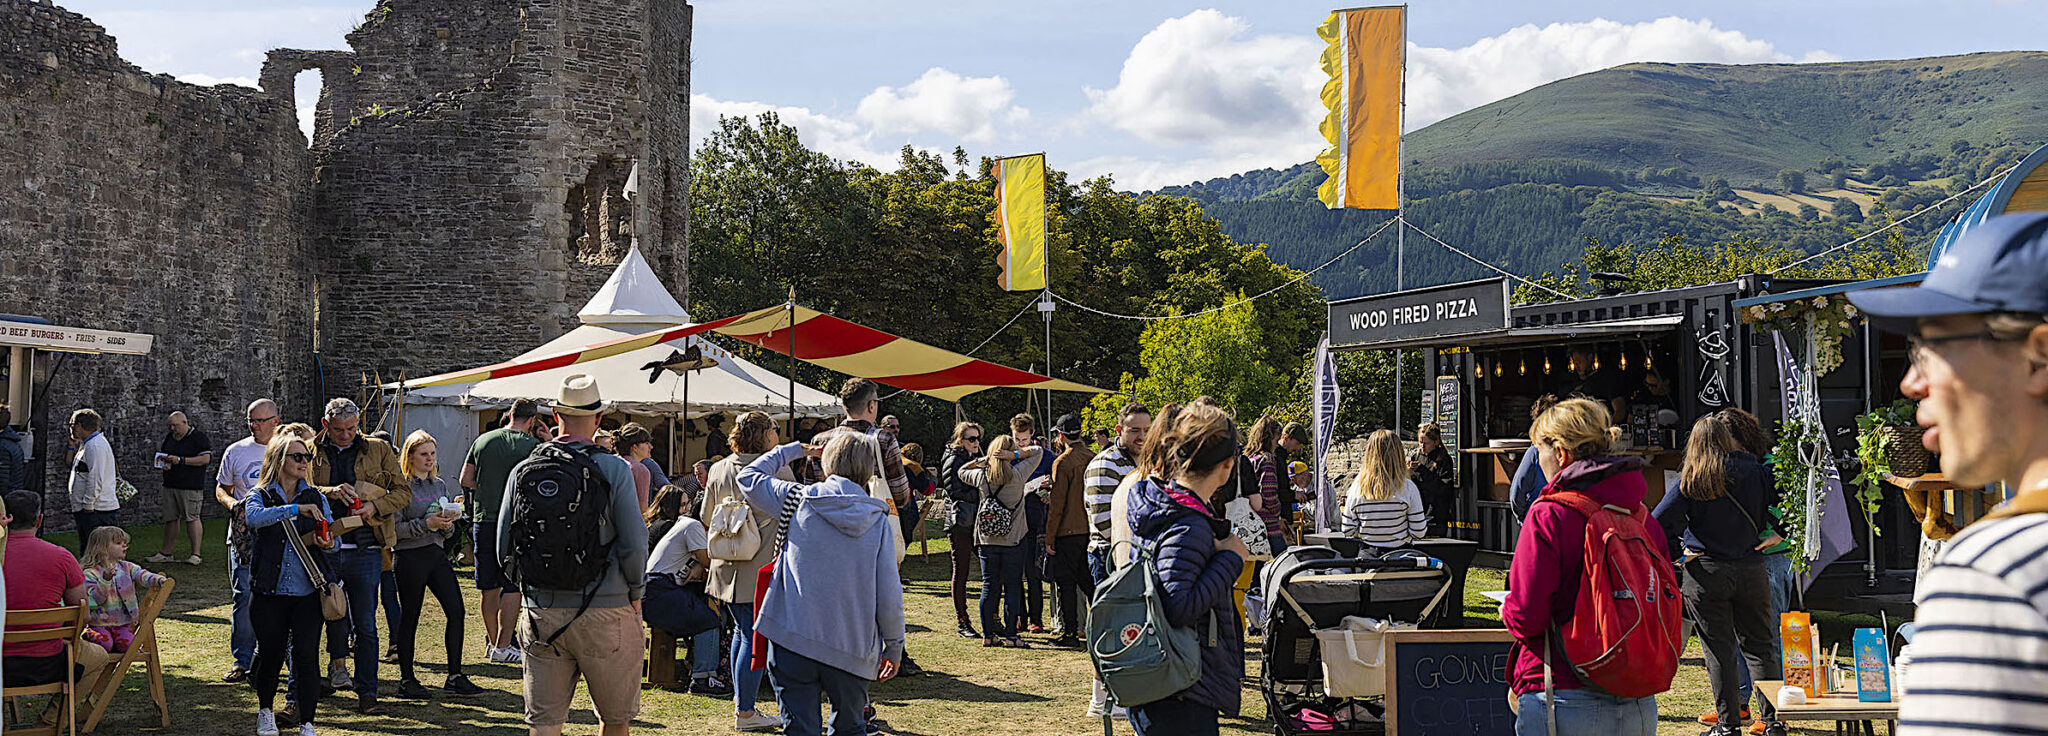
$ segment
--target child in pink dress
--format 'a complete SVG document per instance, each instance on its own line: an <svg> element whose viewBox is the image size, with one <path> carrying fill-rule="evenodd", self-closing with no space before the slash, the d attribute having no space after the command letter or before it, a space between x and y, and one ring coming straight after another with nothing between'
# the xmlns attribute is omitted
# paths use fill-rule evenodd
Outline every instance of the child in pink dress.
<svg viewBox="0 0 2048 736"><path fill-rule="evenodd" d="M85 579L88 629L83 636L88 640L100 644L110 653L125 652L131 645L140 604L137 587L160 587L169 577L148 571L124 559L131 539L127 532L117 527L108 526L95 529L80 560Z"/></svg>

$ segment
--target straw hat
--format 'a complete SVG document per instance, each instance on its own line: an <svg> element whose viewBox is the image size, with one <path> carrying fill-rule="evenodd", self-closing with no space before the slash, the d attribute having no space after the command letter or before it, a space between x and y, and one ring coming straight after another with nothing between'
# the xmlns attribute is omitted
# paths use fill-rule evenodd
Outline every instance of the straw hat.
<svg viewBox="0 0 2048 736"><path fill-rule="evenodd" d="M587 374L571 374L564 379L559 398L555 404L554 411L557 415L576 416L587 416L603 413L608 407L608 402L602 400L595 378Z"/></svg>

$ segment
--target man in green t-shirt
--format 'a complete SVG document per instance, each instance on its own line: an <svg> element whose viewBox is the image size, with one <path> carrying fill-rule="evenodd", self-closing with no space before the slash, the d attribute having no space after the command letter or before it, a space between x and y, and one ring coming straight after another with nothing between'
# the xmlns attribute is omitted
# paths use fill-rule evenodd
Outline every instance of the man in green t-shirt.
<svg viewBox="0 0 2048 736"><path fill-rule="evenodd" d="M489 660L501 663L519 663L523 657L514 639L521 601L516 584L504 576L496 543L496 522L506 495L506 484L513 467L527 458L540 441L531 433L540 409L536 401L522 398L514 401L509 413L509 424L480 435L469 449L459 480L469 498L474 525L476 584L482 594L482 610Z"/></svg>

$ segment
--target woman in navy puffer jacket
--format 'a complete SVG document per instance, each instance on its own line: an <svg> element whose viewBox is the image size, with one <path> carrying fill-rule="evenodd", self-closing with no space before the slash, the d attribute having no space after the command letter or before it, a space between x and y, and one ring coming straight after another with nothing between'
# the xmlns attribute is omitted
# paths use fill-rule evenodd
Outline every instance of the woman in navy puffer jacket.
<svg viewBox="0 0 2048 736"><path fill-rule="evenodd" d="M1244 544L1230 530L1230 523L1210 513L1208 501L1231 476L1237 453L1236 427L1217 407L1199 401L1187 407L1167 430L1164 475L1173 479L1166 484L1140 482L1132 492L1130 520L1139 544L1156 544L1157 573L1166 596L1165 611L1171 625L1193 629L1202 645L1200 679L1186 690L1162 700L1130 707L1130 720L1139 735L1197 736L1218 733L1218 718L1237 715L1241 698L1240 681L1244 672L1241 628L1231 592L1248 555Z"/></svg>

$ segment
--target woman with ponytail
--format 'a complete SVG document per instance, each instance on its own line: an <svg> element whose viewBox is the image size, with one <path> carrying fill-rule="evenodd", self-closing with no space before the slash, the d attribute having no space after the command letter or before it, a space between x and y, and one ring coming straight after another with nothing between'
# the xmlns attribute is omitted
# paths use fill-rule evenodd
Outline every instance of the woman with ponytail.
<svg viewBox="0 0 2048 736"><path fill-rule="evenodd" d="M1217 734L1219 718L1238 714L1244 665L1240 620L1231 593L1249 554L1244 543L1231 533L1230 523L1211 512L1212 499L1230 478L1238 456L1236 427L1226 414L1215 406L1198 402L1186 407L1162 433L1160 466L1153 470L1166 481L1138 483L1131 492L1130 517L1137 544L1152 549L1152 560L1165 597L1164 610L1171 626L1195 629L1202 644L1200 678L1186 690L1164 699L1129 707L1130 720L1139 735L1201 736Z"/></svg>
<svg viewBox="0 0 2048 736"><path fill-rule="evenodd" d="M1681 560L1681 586L1687 612L1700 634L1715 702L1714 734L1739 734L1747 711L1741 674L1745 666L1752 681L1781 680L1782 666L1775 644L1779 632L1770 594L1770 580L1762 551L1781 542L1771 527L1770 510L1780 498L1769 469L1739 443L1736 424L1725 414L1718 413L1699 418L1689 436L1677 494L1668 492L1652 514L1675 542L1673 554ZM1774 703L1767 693L1758 706L1762 721L1776 726Z"/></svg>

